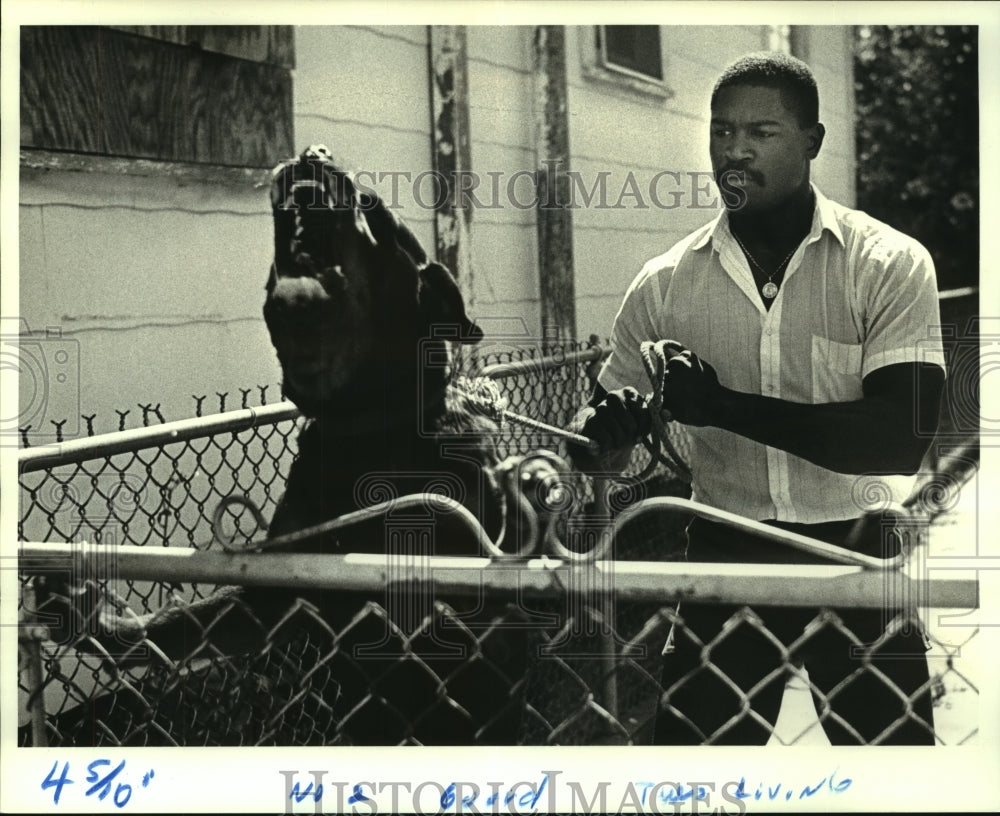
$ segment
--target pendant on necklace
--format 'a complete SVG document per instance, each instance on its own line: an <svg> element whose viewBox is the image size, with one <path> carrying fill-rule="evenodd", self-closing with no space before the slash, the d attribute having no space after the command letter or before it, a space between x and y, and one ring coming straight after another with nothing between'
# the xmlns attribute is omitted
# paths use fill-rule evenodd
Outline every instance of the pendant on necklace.
<svg viewBox="0 0 1000 816"><path fill-rule="evenodd" d="M771 281L766 282L762 288L762 295L769 300L775 298L779 291L778 286Z"/></svg>

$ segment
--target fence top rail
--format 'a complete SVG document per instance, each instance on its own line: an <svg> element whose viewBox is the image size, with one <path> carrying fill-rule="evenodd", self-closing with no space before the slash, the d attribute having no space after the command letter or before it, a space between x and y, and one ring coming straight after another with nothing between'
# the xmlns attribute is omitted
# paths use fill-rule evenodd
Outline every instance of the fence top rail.
<svg viewBox="0 0 1000 816"><path fill-rule="evenodd" d="M20 474L126 453L226 432L238 432L299 417L300 411L289 400L274 404L170 422L159 425L105 434L98 436L24 449L18 451L18 469Z"/></svg>
<svg viewBox="0 0 1000 816"><path fill-rule="evenodd" d="M18 472L23 474L149 448L226 432L238 432L258 426L298 418L301 414L294 404L287 400L267 406L251 407L234 411L170 422L155 426L145 427L23 449L18 452ZM484 367L480 375L492 379L502 379L527 372L545 370L582 362L598 361L611 351L597 344L586 349L539 358L508 363L498 363Z"/></svg>
<svg viewBox="0 0 1000 816"><path fill-rule="evenodd" d="M939 292L939 300L944 300L965 297L970 297L979 293L979 286L968 286L943 291Z"/></svg>
<svg viewBox="0 0 1000 816"><path fill-rule="evenodd" d="M497 363L486 366L479 372L481 376L492 379L503 379L521 374L542 371L583 362L593 362L598 361L611 352L608 348L595 344L585 349L537 358L501 363Z"/></svg>
<svg viewBox="0 0 1000 816"><path fill-rule="evenodd" d="M406 580L433 587L435 595L555 599L571 594L611 596L620 601L671 603L681 601L778 606L818 606L879 608L892 601L909 598L915 607L977 609L979 584L975 578L910 576L901 572L881 573L854 566L783 564L732 564L669 562L605 561L581 564L544 557L492 561L488 558L425 556L405 558L371 554L228 553L176 548L154 548L126 545L112 547L77 543L22 542L19 546L19 567L23 575L72 570L72 575L101 578L275 586L303 590L350 590L382 594L391 583Z"/></svg>
<svg viewBox="0 0 1000 816"><path fill-rule="evenodd" d="M858 566L877 571L896 569L905 563L904 553L890 558L879 558L862 554L841 546L831 544L803 535L788 531L691 500L677 497L652 497L641 501L625 509L615 520L615 531L620 530L626 523L639 517L651 514L691 514L781 545L843 564ZM905 518L907 512L901 507L895 508L900 518ZM860 518L856 524L858 528L865 522Z"/></svg>

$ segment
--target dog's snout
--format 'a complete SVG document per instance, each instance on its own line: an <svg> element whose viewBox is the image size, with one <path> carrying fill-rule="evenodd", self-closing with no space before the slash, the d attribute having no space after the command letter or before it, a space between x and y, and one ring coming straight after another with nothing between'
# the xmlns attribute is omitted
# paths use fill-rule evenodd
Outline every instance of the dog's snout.
<svg viewBox="0 0 1000 816"><path fill-rule="evenodd" d="M329 300L329 295L316 278L304 276L297 277L282 277L277 281L272 296L273 300L288 309L296 311L322 303Z"/></svg>
<svg viewBox="0 0 1000 816"><path fill-rule="evenodd" d="M318 280L312 277L281 277L277 281L265 304L265 316L269 323L290 328L314 325L316 321L328 317L333 305L329 294Z"/></svg>
<svg viewBox="0 0 1000 816"><path fill-rule="evenodd" d="M341 199L332 188L328 189L319 183L310 181L297 184L292 190L295 218L295 228L293 246L293 252L304 252L320 263L331 263L335 256L338 234L341 223L345 221L346 210L342 204L338 203Z"/></svg>

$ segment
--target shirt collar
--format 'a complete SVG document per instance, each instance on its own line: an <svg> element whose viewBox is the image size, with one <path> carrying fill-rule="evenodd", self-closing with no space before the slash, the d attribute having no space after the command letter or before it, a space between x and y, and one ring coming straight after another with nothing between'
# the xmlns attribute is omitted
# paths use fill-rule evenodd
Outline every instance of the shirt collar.
<svg viewBox="0 0 1000 816"><path fill-rule="evenodd" d="M815 196L816 203L811 230L805 241L810 242L818 239L824 230L829 230L843 247L845 241L832 202L822 194L816 185L810 184ZM731 238L728 221L729 211L723 208L715 220L708 225L705 231L691 247L692 251L704 247L711 240L717 251L725 241Z"/></svg>

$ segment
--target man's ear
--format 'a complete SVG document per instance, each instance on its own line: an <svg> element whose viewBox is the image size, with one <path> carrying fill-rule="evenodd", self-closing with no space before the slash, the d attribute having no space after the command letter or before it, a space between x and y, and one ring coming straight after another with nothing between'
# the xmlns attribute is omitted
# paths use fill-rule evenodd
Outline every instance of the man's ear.
<svg viewBox="0 0 1000 816"><path fill-rule="evenodd" d="M807 136L808 142L807 151L807 155L810 160L816 159L822 146L825 135L825 128L822 123L818 123L807 130L809 131Z"/></svg>
<svg viewBox="0 0 1000 816"><path fill-rule="evenodd" d="M463 343L477 343L483 338L482 331L469 320L465 311L464 299L454 278L447 268L435 262L430 262L419 270L420 281L419 296L421 308L429 326L443 328L451 334L453 326L458 332L454 339Z"/></svg>

